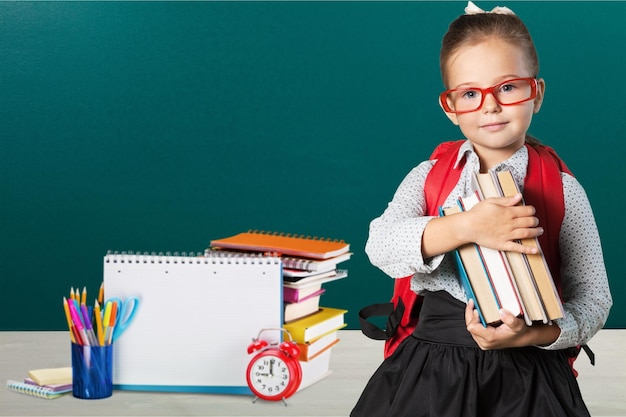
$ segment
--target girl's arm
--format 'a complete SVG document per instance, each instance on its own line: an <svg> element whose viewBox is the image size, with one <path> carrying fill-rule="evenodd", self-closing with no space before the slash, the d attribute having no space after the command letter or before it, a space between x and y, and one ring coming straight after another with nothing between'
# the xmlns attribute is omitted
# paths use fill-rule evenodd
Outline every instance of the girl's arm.
<svg viewBox="0 0 626 417"><path fill-rule="evenodd" d="M430 260L431 265L426 265L421 253L422 234L426 225L433 217L426 216L426 206L424 194L424 184L427 175L433 165L433 161L426 161L411 170L399 186L383 214L370 223L369 234L365 249L371 263L391 277L404 277L419 272L429 273L440 260Z"/></svg>
<svg viewBox="0 0 626 417"><path fill-rule="evenodd" d="M569 175L563 174L563 184L565 203L565 215L560 234L562 297L564 303L565 317L556 321L561 329L561 336L547 349L561 349L585 343L602 328L608 317L612 302L600 239L593 213L585 191L578 181Z"/></svg>
<svg viewBox="0 0 626 417"><path fill-rule="evenodd" d="M392 277L403 277L417 273L431 273L439 264L444 254L464 244L472 242L496 249L532 253L535 249L519 245L513 240L539 236L543 231L537 225L538 220L534 216L534 208L530 206L514 206L521 200L521 195L504 198L491 198L481 202L470 211L449 216L439 217L427 216L424 188L425 180L433 164L433 161L425 161L411 171L402 182L382 215L371 222L369 236L365 249L371 263Z"/></svg>

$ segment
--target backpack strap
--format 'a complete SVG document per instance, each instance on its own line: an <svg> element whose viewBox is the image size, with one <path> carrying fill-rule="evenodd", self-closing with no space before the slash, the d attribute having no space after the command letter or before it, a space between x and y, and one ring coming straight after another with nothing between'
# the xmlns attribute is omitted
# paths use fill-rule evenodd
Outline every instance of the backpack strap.
<svg viewBox="0 0 626 417"><path fill-rule="evenodd" d="M388 316L384 337L381 330L377 334L381 340L386 339L384 356L388 357L395 349L416 327L423 298L410 289L412 275L394 280L394 290L391 302L386 305L377 305L375 309L376 315L382 315L379 313L387 312ZM455 167L458 151L465 140L445 142L437 146L429 158L436 161L426 178L424 187L426 204L426 214L432 216L438 216L438 208L445 203L447 197L453 189L458 181L464 165L465 158ZM370 324L360 313L361 323L366 322L367 331L371 331Z"/></svg>
<svg viewBox="0 0 626 417"><path fill-rule="evenodd" d="M561 225L565 214L564 192L550 192L550 190L563 190L561 173L563 172L573 175L569 169L552 148L542 145L531 146L527 144L529 158L527 174L524 183L524 200L535 207L537 216L544 227L544 233L538 239L559 295L562 293L562 283L560 271L560 262L559 237ZM595 354L586 344L573 347L567 350L568 361L575 376L579 375L573 365L582 348L590 360L591 364L595 366Z"/></svg>
<svg viewBox="0 0 626 417"><path fill-rule="evenodd" d="M358 313L362 332L368 337L375 340L387 340L393 337L396 333L400 324L405 311L405 307L401 297L398 297L396 303L391 302L374 304L362 308ZM384 330L371 323L367 318L374 317L387 317L386 325Z"/></svg>
<svg viewBox="0 0 626 417"><path fill-rule="evenodd" d="M439 207L443 205L448 196L452 191L458 182L465 163L465 158L461 159L458 165L454 166L457 160L458 152L460 148L467 140L445 142L436 147L431 155L430 159L436 161L426 178L424 189L428 216L439 216Z"/></svg>
<svg viewBox="0 0 626 417"><path fill-rule="evenodd" d="M559 293L561 292L559 234L565 211L565 205L563 192L550 192L550 190L563 190L561 172L572 173L552 148L542 145L531 146L527 144L528 156L528 167L523 190L525 202L535 207L537 217L545 232L538 239Z"/></svg>
<svg viewBox="0 0 626 417"><path fill-rule="evenodd" d="M377 340L385 340L384 357L388 357L405 338L410 335L416 326L421 307L422 297L413 292L410 287L412 275L394 280L394 290L391 302L369 305L359 311L359 318L362 332L370 338ZM459 148L466 140L444 142L437 146L430 156L430 160L436 160L435 165L437 169L432 168L427 177L424 190L427 209L425 214L438 216L438 207L444 204L446 199L458 181L464 164L464 158L454 170ZM387 317L385 329L381 329L368 321L368 317Z"/></svg>

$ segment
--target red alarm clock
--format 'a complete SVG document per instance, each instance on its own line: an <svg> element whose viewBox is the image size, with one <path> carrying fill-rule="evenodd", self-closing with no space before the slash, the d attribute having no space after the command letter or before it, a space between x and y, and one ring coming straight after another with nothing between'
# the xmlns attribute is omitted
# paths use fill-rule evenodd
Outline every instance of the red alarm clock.
<svg viewBox="0 0 626 417"><path fill-rule="evenodd" d="M247 384L256 397L270 401L284 400L294 394L299 387L302 380L302 369L298 360L299 348L292 339L290 333L285 329L262 329L247 350L248 354L259 351L250 361L246 373ZM279 330L284 332L288 335L290 340L281 343L268 341L260 339L262 333L268 330Z"/></svg>

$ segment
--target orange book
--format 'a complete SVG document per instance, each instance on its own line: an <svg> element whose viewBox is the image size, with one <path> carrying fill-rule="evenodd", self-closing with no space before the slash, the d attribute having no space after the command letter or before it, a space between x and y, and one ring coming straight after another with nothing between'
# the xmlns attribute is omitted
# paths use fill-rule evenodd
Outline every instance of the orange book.
<svg viewBox="0 0 626 417"><path fill-rule="evenodd" d="M321 354L339 343L338 331L334 330L310 342L297 344L300 350L298 361L305 362L313 360Z"/></svg>
<svg viewBox="0 0 626 417"><path fill-rule="evenodd" d="M265 232L250 231L225 238L211 241L211 247L217 248L241 250L259 252L267 252L317 259L326 259L340 255L349 251L349 245L343 241L326 239L322 238Z"/></svg>

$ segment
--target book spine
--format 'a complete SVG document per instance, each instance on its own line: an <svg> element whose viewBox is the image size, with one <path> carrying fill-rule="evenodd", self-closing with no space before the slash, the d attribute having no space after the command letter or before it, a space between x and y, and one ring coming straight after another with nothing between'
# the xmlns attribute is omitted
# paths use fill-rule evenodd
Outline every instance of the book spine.
<svg viewBox="0 0 626 417"><path fill-rule="evenodd" d="M524 254L526 260L528 264L541 298L545 310L549 320L555 320L564 316L564 308L554 282L548 266L542 254L540 245L536 238L533 240L539 252L538 254ZM522 242L528 245L528 242Z"/></svg>
<svg viewBox="0 0 626 417"><path fill-rule="evenodd" d="M283 301L286 303L300 303L306 301L311 298L322 295L325 291L325 289L321 288L318 290L309 294L302 294L301 290L296 288L283 287Z"/></svg>
<svg viewBox="0 0 626 417"><path fill-rule="evenodd" d="M524 245L534 247L538 250L538 254L525 254L523 255L540 295L544 309L550 321L564 316L564 309L548 266L537 238L527 238L520 241ZM500 192L502 196L511 196L521 192L510 171L500 171L494 179L498 183ZM526 204L522 201L520 205Z"/></svg>
<svg viewBox="0 0 626 417"><path fill-rule="evenodd" d="M519 290L526 322L528 325L532 325L532 321L540 320L544 323L549 322L534 279L531 274L527 261L523 254L516 252L506 252L506 254Z"/></svg>
<svg viewBox="0 0 626 417"><path fill-rule="evenodd" d="M497 299L498 305L512 313L513 315L518 316L523 313L523 309L520 303L520 298L517 286L513 280L508 261L505 257L503 252L477 245L482 260L488 277Z"/></svg>
<svg viewBox="0 0 626 417"><path fill-rule="evenodd" d="M291 336L292 340L298 343L305 343L307 342L306 338L306 334L307 328L305 327L298 326L292 323L285 323L283 327L288 331Z"/></svg>
<svg viewBox="0 0 626 417"><path fill-rule="evenodd" d="M288 303L294 303L298 301L299 299L299 290L297 289L287 287L283 287L283 302Z"/></svg>
<svg viewBox="0 0 626 417"><path fill-rule="evenodd" d="M461 283L465 291L467 299L473 299L475 307L478 312L481 323L485 326L487 325L485 318L477 301L468 276L463 264L459 251L455 249L454 253L458 268Z"/></svg>

